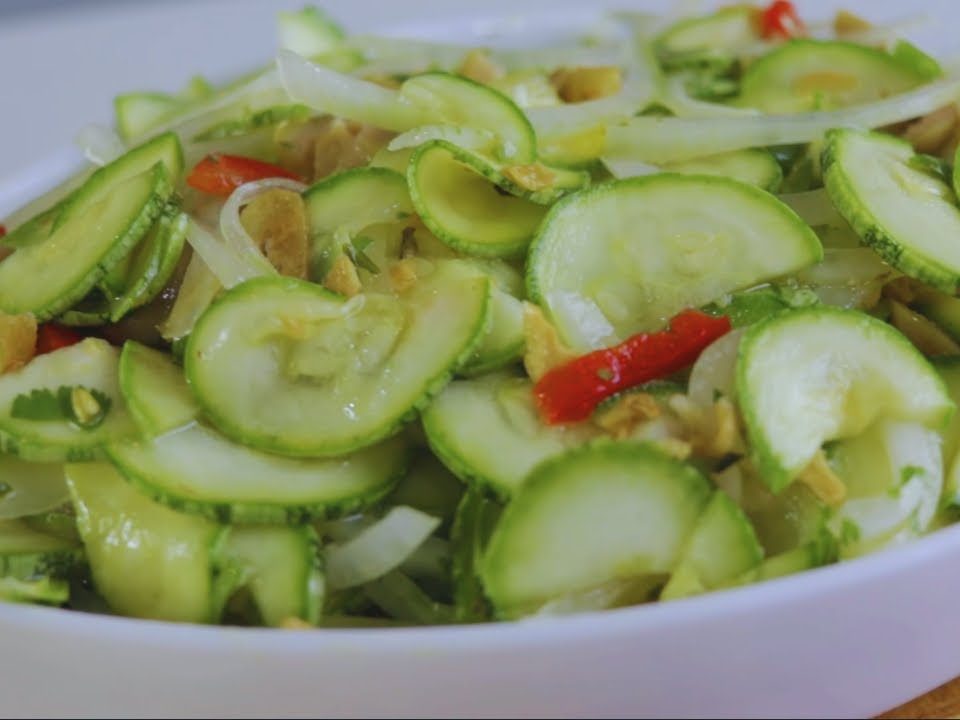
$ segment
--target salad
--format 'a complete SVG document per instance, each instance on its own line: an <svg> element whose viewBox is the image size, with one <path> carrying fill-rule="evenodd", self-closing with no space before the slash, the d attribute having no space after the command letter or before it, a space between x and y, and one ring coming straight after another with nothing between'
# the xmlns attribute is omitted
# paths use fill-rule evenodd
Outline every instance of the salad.
<svg viewBox="0 0 960 720"><path fill-rule="evenodd" d="M78 136L88 167L4 222L0 279L0 598L85 611L173 621L300 628L481 622L666 602L792 574L906 543L955 520L960 502L960 422L954 416L960 389L960 162L960 74L902 38L901 26L878 26L845 11L818 25L781 0L688 17L612 12L578 37L535 48L480 47L347 33L316 7L280 14L277 61L224 84L196 77L180 93L133 92L116 97L116 128L87 127Z"/></svg>

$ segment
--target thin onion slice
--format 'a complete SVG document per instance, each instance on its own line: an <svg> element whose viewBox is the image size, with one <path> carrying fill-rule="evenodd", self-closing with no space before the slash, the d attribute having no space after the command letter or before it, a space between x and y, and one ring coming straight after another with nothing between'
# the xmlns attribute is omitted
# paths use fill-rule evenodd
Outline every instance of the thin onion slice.
<svg viewBox="0 0 960 720"><path fill-rule="evenodd" d="M876 128L922 116L956 101L960 96L960 77L950 77L877 102L839 110L774 116L716 117L705 124L702 119L667 117L636 117L621 125L607 128L606 155L658 164L677 162L747 148L812 142L820 138L830 129L843 127Z"/></svg>
<svg viewBox="0 0 960 720"><path fill-rule="evenodd" d="M173 306L167 318L159 328L162 336L166 339L172 341L180 340L190 334L196 322L222 289L221 283L211 270L199 253L195 252L188 265Z"/></svg>
<svg viewBox="0 0 960 720"><path fill-rule="evenodd" d="M250 262L195 221L191 220L188 228L187 241L224 288L231 288L251 278L272 274L262 265Z"/></svg>
<svg viewBox="0 0 960 720"><path fill-rule="evenodd" d="M97 124L89 124L82 128L76 137L76 142L88 160L97 165L102 166L111 162L125 153L127 148L115 131L108 127Z"/></svg>
<svg viewBox="0 0 960 720"><path fill-rule="evenodd" d="M326 553L327 586L333 590L358 586L377 580L401 565L416 551L440 524L441 520L406 506L399 506L391 509L383 519L365 529L355 537L341 545L330 546Z"/></svg>

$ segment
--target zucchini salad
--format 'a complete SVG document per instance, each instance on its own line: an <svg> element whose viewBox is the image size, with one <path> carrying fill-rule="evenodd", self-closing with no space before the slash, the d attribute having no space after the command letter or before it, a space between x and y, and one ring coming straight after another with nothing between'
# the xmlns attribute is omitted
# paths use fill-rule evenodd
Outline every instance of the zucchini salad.
<svg viewBox="0 0 960 720"><path fill-rule="evenodd" d="M5 220L0 271L0 599L99 613L184 622L295 628L464 623L570 613L681 599L797 573L907 543L958 518L960 425L954 414L960 391L960 162L960 69L904 40L905 24L876 25L843 10L822 23L780 0L687 17L615 12L549 46L459 45L347 33L317 7L279 14L278 57L251 73L217 85L197 76L179 93L132 92L115 98L115 128L88 126L78 136L87 168Z"/></svg>

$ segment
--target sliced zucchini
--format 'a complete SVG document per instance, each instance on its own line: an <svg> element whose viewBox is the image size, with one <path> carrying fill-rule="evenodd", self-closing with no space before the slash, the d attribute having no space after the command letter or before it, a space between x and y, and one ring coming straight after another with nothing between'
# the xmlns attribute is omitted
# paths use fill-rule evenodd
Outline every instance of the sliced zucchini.
<svg viewBox="0 0 960 720"><path fill-rule="evenodd" d="M755 186L772 193L777 193L783 180L783 173L779 164L771 153L763 149L748 149L687 161L663 165L663 171L683 174L704 175L712 175L729 178Z"/></svg>
<svg viewBox="0 0 960 720"><path fill-rule="evenodd" d="M121 138L127 142L144 135L151 129L158 127L183 109L183 102L173 95L149 92L134 92L120 95L114 99L114 111L116 125Z"/></svg>
<svg viewBox="0 0 960 720"><path fill-rule="evenodd" d="M452 566L453 596L456 619L461 622L474 622L490 620L491 613L479 575L480 562L503 510L502 506L487 496L482 489L470 488L464 495L458 507L451 533L451 540L453 547Z"/></svg>
<svg viewBox="0 0 960 720"><path fill-rule="evenodd" d="M941 441L937 432L916 423L880 421L859 435L836 443L829 448L830 464L847 487L847 499L831 517L829 525L836 538L841 559L859 556L917 537L929 529L939 507L944 478Z"/></svg>
<svg viewBox="0 0 960 720"><path fill-rule="evenodd" d="M464 486L456 477L429 452L424 452L415 459L407 472L387 499L388 506L408 506L441 520L441 532L447 532L464 492Z"/></svg>
<svg viewBox="0 0 960 720"><path fill-rule="evenodd" d="M917 311L932 321L956 341L960 341L960 298L933 290L924 290L913 305Z"/></svg>
<svg viewBox="0 0 960 720"><path fill-rule="evenodd" d="M334 258L343 251L342 244L352 239L365 229L375 225L405 223L414 211L404 176L387 168L367 167L340 172L311 186L304 194L312 245L310 260L310 273L312 278L319 281L325 276Z"/></svg>
<svg viewBox="0 0 960 720"><path fill-rule="evenodd" d="M880 418L922 423L934 429L945 425L955 409L939 376L926 359L897 331L878 319L856 311L819 307L780 314L747 330L742 340L737 368L737 392L755 462L766 484L776 492L787 486L810 461L825 442L857 436Z"/></svg>
<svg viewBox="0 0 960 720"><path fill-rule="evenodd" d="M960 506L960 462L957 461L960 456L960 413L955 413L949 424L941 433L942 445L942 452L946 474L942 497L942 505L949 508ZM932 362L943 380L949 394L954 403L960 406L960 357L933 358Z"/></svg>
<svg viewBox="0 0 960 720"><path fill-rule="evenodd" d="M487 257L509 257L522 254L544 216L546 209L530 201L507 194L472 166L462 162L463 151L444 141L436 140L421 146L412 156L407 175L411 197L421 219L434 234L453 249L472 255Z"/></svg>
<svg viewBox="0 0 960 720"><path fill-rule="evenodd" d="M298 527L259 527L231 528L223 549L223 559L239 574L240 582L249 589L263 624L275 628L294 618L315 625L319 620L324 594L324 580L316 533L311 526Z"/></svg>
<svg viewBox="0 0 960 720"><path fill-rule="evenodd" d="M546 309L564 340L576 351L615 344L638 332L660 329L667 320L685 308L701 306L735 291L797 271L822 259L822 248L816 235L793 211L760 189L725 178L663 174L612 182L563 199L550 210L531 246L527 274L528 296Z"/></svg>
<svg viewBox="0 0 960 720"><path fill-rule="evenodd" d="M546 426L541 421L533 400L532 383L527 379L501 373L472 380L456 381L448 385L423 413L423 424L431 449L452 472L465 481L490 491L506 500L518 491L533 468L543 461L586 441L590 432L575 426Z"/></svg>
<svg viewBox="0 0 960 720"><path fill-rule="evenodd" d="M215 622L218 618L213 596L213 580L226 528L203 518L179 513L152 501L129 484L108 464L68 464L67 477L95 587L115 612L133 617L185 622Z"/></svg>
<svg viewBox="0 0 960 720"><path fill-rule="evenodd" d="M64 580L53 579L46 577L23 580L14 578L4 577L0 579L0 600L16 603L29 603L59 606L65 604L70 599L70 587L68 582Z"/></svg>
<svg viewBox="0 0 960 720"><path fill-rule="evenodd" d="M37 357L21 370L0 376L0 441L3 451L34 461L60 462L92 459L99 457L102 446L109 442L135 435L136 428L124 404L117 382L118 351L104 340L89 338L78 344ZM101 393L111 401L102 423L87 430L64 418L36 420L13 416L13 405L16 398L30 395L38 391L51 391L55 395L60 387L83 388Z"/></svg>
<svg viewBox="0 0 960 720"><path fill-rule="evenodd" d="M618 580L670 573L676 566L710 496L710 484L692 467L675 460L648 445L600 442L581 448L540 464L507 507L492 536L479 569L487 593L501 618L530 612L549 600Z"/></svg>
<svg viewBox="0 0 960 720"><path fill-rule="evenodd" d="M10 248L14 249L33 245L46 240L51 233L54 225L65 204L61 201L11 230L0 239L0 247Z"/></svg>
<svg viewBox="0 0 960 720"><path fill-rule="evenodd" d="M661 600L677 599L719 587L756 567L763 560L763 551L750 520L732 499L722 491L716 491L700 518L686 547L677 568L660 596Z"/></svg>
<svg viewBox="0 0 960 720"><path fill-rule="evenodd" d="M31 312L40 320L51 319L85 296L114 264L120 261L147 232L158 216L172 188L166 171L159 165L143 174L111 183L109 193L104 196L101 182L87 190L96 175L71 198L57 220L57 226L46 240L19 249L0 265L0 310L12 314ZM90 204L89 197L97 195L101 201Z"/></svg>
<svg viewBox="0 0 960 720"><path fill-rule="evenodd" d="M41 579L56 580L67 579L83 563L83 550L78 542L36 530L22 520L8 520L0 520L0 579L26 581Z"/></svg>
<svg viewBox="0 0 960 720"><path fill-rule="evenodd" d="M111 322L116 322L133 310L149 303L167 286L179 262L185 246L190 217L174 204L167 204L150 232L131 253L123 271L116 296L111 298L109 305Z"/></svg>
<svg viewBox="0 0 960 720"><path fill-rule="evenodd" d="M121 353L119 363L119 385L130 414L145 437L155 437L193 422L199 417L200 410L186 382L182 368L176 364L171 356L133 341L127 341Z"/></svg>
<svg viewBox="0 0 960 720"><path fill-rule="evenodd" d="M281 48L290 50L306 57L327 53L337 48L346 36L343 29L322 10L313 5L305 7L298 11L282 11L277 14L277 21L280 44Z"/></svg>
<svg viewBox="0 0 960 720"><path fill-rule="evenodd" d="M881 50L849 42L806 39L796 39L786 43L749 65L742 78L738 105L757 109L770 114L797 113L818 110L832 110L882 99L908 91L928 81L929 77L910 64L903 62Z"/></svg>
<svg viewBox="0 0 960 720"><path fill-rule="evenodd" d="M236 117L216 123L194 135L192 141L198 143L217 141L247 135L288 122L294 123L308 119L312 115L312 111L304 105L297 104L277 105L253 112L247 111Z"/></svg>
<svg viewBox="0 0 960 720"><path fill-rule="evenodd" d="M473 355L462 369L460 374L467 377L476 376L499 370L519 360L524 352L525 342L522 299L524 294L523 276L512 266L499 260L482 264L492 279L492 289L490 310L491 314L490 326Z"/></svg>
<svg viewBox="0 0 960 720"><path fill-rule="evenodd" d="M400 97L413 104L427 109L442 122L457 127L474 128L491 132L499 138L500 144L497 150L497 159L517 164L533 163L537 157L536 134L525 113L507 96L495 89L457 75L441 72L429 72L409 78L400 88Z"/></svg>
<svg viewBox="0 0 960 720"><path fill-rule="evenodd" d="M185 356L187 377L202 407L218 428L239 442L270 452L296 456L333 457L370 445L395 433L414 412L428 403L474 351L488 323L490 280L470 265L459 261L435 262L432 272L400 296L366 294L348 302L316 286L288 278L252 280L231 290L210 308L191 333ZM246 390L237 394L238 381Z"/></svg>
<svg viewBox="0 0 960 720"><path fill-rule="evenodd" d="M113 444L107 448L108 455L124 476L147 495L175 509L225 522L241 524L301 524L312 520L344 515L369 507L388 494L404 471L407 446L401 439L393 439L350 455L326 460L290 458L266 454L232 442L202 425L193 425L146 442Z"/></svg>
<svg viewBox="0 0 960 720"><path fill-rule="evenodd" d="M952 189L941 180L910 165L914 152L909 143L884 134L842 129L829 132L823 158L825 185L833 203L863 241L901 272L951 294L960 286L960 246L954 240L960 233L960 212Z"/></svg>
<svg viewBox="0 0 960 720"><path fill-rule="evenodd" d="M64 505L70 498L65 484L62 465L58 463L37 463L24 461L11 455L0 455L0 520L20 518L48 513Z"/></svg>
<svg viewBox="0 0 960 720"><path fill-rule="evenodd" d="M836 549L830 541L825 539L817 541L813 541L796 548L767 558L756 567L723 586L732 587L746 585L779 578L813 569L836 561Z"/></svg>
<svg viewBox="0 0 960 720"><path fill-rule="evenodd" d="M735 5L706 16L680 20L665 31L655 40L655 49L661 61L668 67L678 64L691 57L710 57L711 52L717 57L733 56L739 50L754 44L759 40L756 21L756 8L746 5Z"/></svg>
<svg viewBox="0 0 960 720"><path fill-rule="evenodd" d="M184 168L184 158L181 144L177 135L173 133L164 133L131 149L113 161L94 172L64 205L63 211L56 219L53 229L57 230L74 218L86 214L93 206L116 193L120 184L142 175L153 169L158 164L163 165L170 187L164 194L164 200L168 199L171 191L178 183Z"/></svg>

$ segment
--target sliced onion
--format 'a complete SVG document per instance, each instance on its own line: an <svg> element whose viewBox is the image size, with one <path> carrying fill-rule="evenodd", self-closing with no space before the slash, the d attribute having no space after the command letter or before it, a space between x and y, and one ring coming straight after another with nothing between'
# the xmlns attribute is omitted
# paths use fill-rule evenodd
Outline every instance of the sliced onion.
<svg viewBox="0 0 960 720"><path fill-rule="evenodd" d="M435 602L411 579L399 571L394 571L365 586L364 592L371 601L392 618L399 621L421 625L437 625L452 622L455 616L451 606Z"/></svg>
<svg viewBox="0 0 960 720"><path fill-rule="evenodd" d="M108 127L96 124L89 124L80 130L76 139L77 144L83 152L85 157L96 165L103 166L116 159L126 152L126 147L115 131Z"/></svg>
<svg viewBox="0 0 960 720"><path fill-rule="evenodd" d="M299 194L304 192L307 188L305 184L286 178L269 178L243 184L233 192L222 207L219 220L220 231L228 248L253 272L243 279L260 275L274 275L277 271L256 245L243 226L240 216L241 209L261 192L276 188L290 190ZM233 287L222 279L226 287ZM216 270L211 264L211 268L216 274Z"/></svg>
<svg viewBox="0 0 960 720"><path fill-rule="evenodd" d="M406 101L398 91L315 64L290 51L281 51L277 58L277 65L281 80L291 99L304 104L317 111L399 132L430 123L429 115L424 110Z"/></svg>
<svg viewBox="0 0 960 720"><path fill-rule="evenodd" d="M223 287L199 253L195 252L187 267L174 304L166 320L159 328L162 336L169 341L180 340L191 333L196 322L211 303Z"/></svg>
<svg viewBox="0 0 960 720"><path fill-rule="evenodd" d="M36 463L26 462L12 456L1 456L0 461L0 483L10 489L0 497L0 519L7 520L43 513L57 508L69 500L69 492L66 484L62 465L54 463Z"/></svg>
<svg viewBox="0 0 960 720"><path fill-rule="evenodd" d="M780 195L779 199L792 209L809 225L813 227L821 226L842 227L848 227L847 221L837 211L825 189L823 188L810 191Z"/></svg>
<svg viewBox="0 0 960 720"><path fill-rule="evenodd" d="M253 264L195 221L190 220L186 241L203 261L222 286L229 289L249 279L270 274L259 264Z"/></svg>
<svg viewBox="0 0 960 720"><path fill-rule="evenodd" d="M404 563L439 526L441 520L406 506L399 506L391 509L383 519L365 529L355 537L341 545L330 546L326 552L326 567L328 587L332 590L342 589L365 584L382 577Z"/></svg>
<svg viewBox="0 0 960 720"><path fill-rule="evenodd" d="M748 117L761 115L760 111L749 108L741 108L723 104L699 100L689 95L686 89L686 79L682 74L665 79L660 102L678 117L697 118L738 117Z"/></svg>
<svg viewBox="0 0 960 720"><path fill-rule="evenodd" d="M774 116L716 117L708 123L692 118L662 117L638 117L607 129L607 155L657 164L676 162L747 148L812 142L820 138L830 129L841 127L876 128L919 117L960 99L960 78L950 77L877 102L839 110Z"/></svg>
<svg viewBox="0 0 960 720"><path fill-rule="evenodd" d="M650 175L656 174L662 171L660 167L647 163L631 160L625 160L609 157L605 157L601 160L608 170L615 178L620 179Z"/></svg>
<svg viewBox="0 0 960 720"><path fill-rule="evenodd" d="M743 333L743 329L737 329L721 337L704 350L692 368L688 385L688 395L693 402L702 407L710 407L714 405L716 392L722 393L725 397L733 398L735 389L735 369L740 343Z"/></svg>

